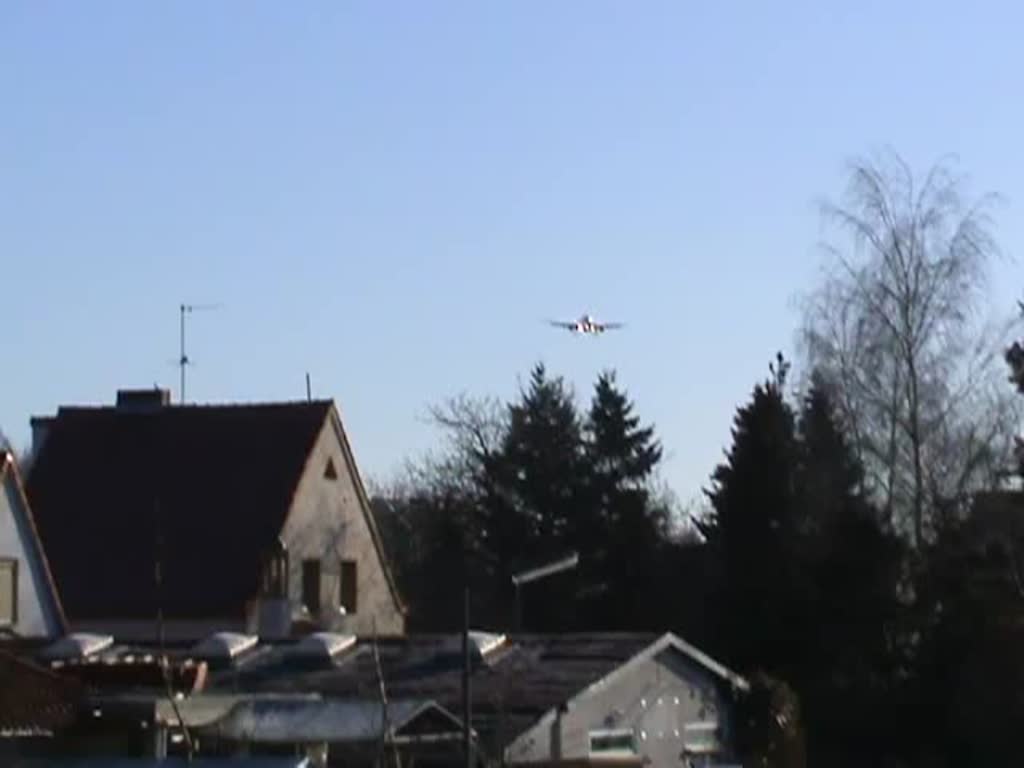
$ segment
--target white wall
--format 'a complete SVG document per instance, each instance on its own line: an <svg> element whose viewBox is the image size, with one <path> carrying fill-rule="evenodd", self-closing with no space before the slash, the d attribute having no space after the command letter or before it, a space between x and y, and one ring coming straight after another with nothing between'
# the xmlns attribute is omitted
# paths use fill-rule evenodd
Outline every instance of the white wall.
<svg viewBox="0 0 1024 768"><path fill-rule="evenodd" d="M730 741L730 705L717 678L681 652L670 647L660 653L625 670L569 708L558 720L545 720L518 738L509 748L507 757L511 763L529 763L554 759L575 760L588 758L590 731L606 729L631 729L635 732L638 752L651 760L652 765L681 765L684 724L717 720L726 732L725 741Z"/></svg>
<svg viewBox="0 0 1024 768"><path fill-rule="evenodd" d="M55 598L51 592L39 550L32 535L26 509L10 470L0 473L0 558L13 558L17 560L17 619L13 632L26 637L54 637L61 634Z"/></svg>
<svg viewBox="0 0 1024 768"><path fill-rule="evenodd" d="M324 623L334 630L365 636L375 631L382 635L404 634L404 618L393 598L364 513L356 480L349 471L342 443L332 418L326 424L315 445L296 493L282 536L289 554L289 595L297 604L302 598L302 559L321 558L321 604L325 610L321 615ZM339 603L340 562L344 559L357 561L357 610L354 615L342 616L334 610ZM333 481L323 476L329 458L332 462L338 476Z"/></svg>

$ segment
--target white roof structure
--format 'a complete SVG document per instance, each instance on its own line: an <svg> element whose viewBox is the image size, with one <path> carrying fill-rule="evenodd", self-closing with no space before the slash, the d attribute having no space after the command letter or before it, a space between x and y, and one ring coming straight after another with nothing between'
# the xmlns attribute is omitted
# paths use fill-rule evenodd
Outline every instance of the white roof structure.
<svg viewBox="0 0 1024 768"><path fill-rule="evenodd" d="M61 638L45 648L40 654L41 658L52 660L71 660L85 658L101 652L113 645L114 640L113 636L88 633L72 633Z"/></svg>
<svg viewBox="0 0 1024 768"><path fill-rule="evenodd" d="M383 732L384 710L378 700L331 699L327 700L257 700L241 702L224 717L205 730L208 735L237 742L271 744L275 743L362 742L379 739ZM444 732L457 739L462 730L461 721L435 702L417 699L388 702L387 717L390 732L398 743L402 740L400 730L415 719L428 712L439 716L448 726Z"/></svg>
<svg viewBox="0 0 1024 768"><path fill-rule="evenodd" d="M355 646L357 639L355 635L324 632L315 632L303 638L297 642L288 650L288 654L294 657L312 659L320 659L327 660Z"/></svg>
<svg viewBox="0 0 1024 768"><path fill-rule="evenodd" d="M195 644L192 651L198 656L217 659L229 660L256 646L259 640L257 636L230 632L218 632Z"/></svg>

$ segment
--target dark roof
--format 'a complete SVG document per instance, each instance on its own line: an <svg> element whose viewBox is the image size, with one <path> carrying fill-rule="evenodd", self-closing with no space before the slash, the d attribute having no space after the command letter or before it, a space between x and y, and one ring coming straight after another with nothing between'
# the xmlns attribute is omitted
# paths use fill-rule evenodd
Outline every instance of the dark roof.
<svg viewBox="0 0 1024 768"><path fill-rule="evenodd" d="M546 712L572 698L656 642L660 636L655 634L516 635L475 663L472 676L473 724L489 746L501 748L532 725ZM288 658L286 646L254 655L251 662L213 676L206 689L215 691L218 686L234 691L294 693L312 693L349 698L373 698L379 691L372 642L366 641L327 664L318 664ZM459 635L419 635L381 640L377 646L389 699L431 699L457 715L461 712L461 656Z"/></svg>
<svg viewBox="0 0 1024 768"><path fill-rule="evenodd" d="M28 545L33 548L41 566L49 595L40 595L40 599L49 599L53 601L53 607L60 630L66 629L66 620L61 599L55 583L46 550L41 541L38 529L14 455L8 451L0 449L0 490L8 478L13 485L13 491L20 501L26 516L26 526L30 540Z"/></svg>
<svg viewBox="0 0 1024 768"><path fill-rule="evenodd" d="M311 448L333 407L330 400L294 403L220 406L171 406L148 409L61 408L51 424L28 479L28 495L65 609L70 619L154 618L158 604L154 572L159 529L163 584L160 599L165 616L187 618L242 615L246 601L257 593L261 563L280 532Z"/></svg>
<svg viewBox="0 0 1024 768"><path fill-rule="evenodd" d="M385 711L389 725L398 741L419 734L428 734L435 737L459 736L463 724L456 716L430 700L390 699L385 709L379 699L290 699L278 700L261 698L242 702L232 707L228 714L202 729L201 737L213 736L219 739L248 743L310 743L377 742L383 732Z"/></svg>
<svg viewBox="0 0 1024 768"><path fill-rule="evenodd" d="M76 717L80 696L79 686L6 651L0 650L0 738L24 737L50 735L72 723Z"/></svg>

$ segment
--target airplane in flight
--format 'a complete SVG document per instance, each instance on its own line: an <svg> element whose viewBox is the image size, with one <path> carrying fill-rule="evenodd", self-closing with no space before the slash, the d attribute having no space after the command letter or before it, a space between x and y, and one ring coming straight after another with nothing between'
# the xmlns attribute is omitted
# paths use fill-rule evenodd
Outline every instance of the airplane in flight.
<svg viewBox="0 0 1024 768"><path fill-rule="evenodd" d="M569 321L548 321L552 326L562 328L577 334L584 334L597 335L603 333L608 330L613 330L623 327L625 323L615 322L600 322L587 313L575 320Z"/></svg>

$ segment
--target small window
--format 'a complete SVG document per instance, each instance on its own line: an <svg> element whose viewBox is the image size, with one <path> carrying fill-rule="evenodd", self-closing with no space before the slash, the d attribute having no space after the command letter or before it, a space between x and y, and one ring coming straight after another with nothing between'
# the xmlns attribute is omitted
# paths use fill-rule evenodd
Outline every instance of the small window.
<svg viewBox="0 0 1024 768"><path fill-rule="evenodd" d="M324 477L330 480L334 480L337 478L337 474L334 463L332 458L328 458L324 473Z"/></svg>
<svg viewBox="0 0 1024 768"><path fill-rule="evenodd" d="M619 730L595 730L590 732L590 754L596 756L628 756L636 754L635 737L634 732L628 728Z"/></svg>
<svg viewBox="0 0 1024 768"><path fill-rule="evenodd" d="M313 614L319 613L320 607L320 596L321 582L320 561L316 559L303 560L302 569L302 601L305 607Z"/></svg>
<svg viewBox="0 0 1024 768"><path fill-rule="evenodd" d="M721 751L720 735L718 723L713 721L685 723L683 735L684 754L714 754Z"/></svg>
<svg viewBox="0 0 1024 768"><path fill-rule="evenodd" d="M357 563L353 560L343 560L341 563L339 593L339 599L340 607L344 609L347 614L352 614L356 612L357 608Z"/></svg>
<svg viewBox="0 0 1024 768"><path fill-rule="evenodd" d="M4 558L0 562L0 627L11 627L17 622L17 560Z"/></svg>

